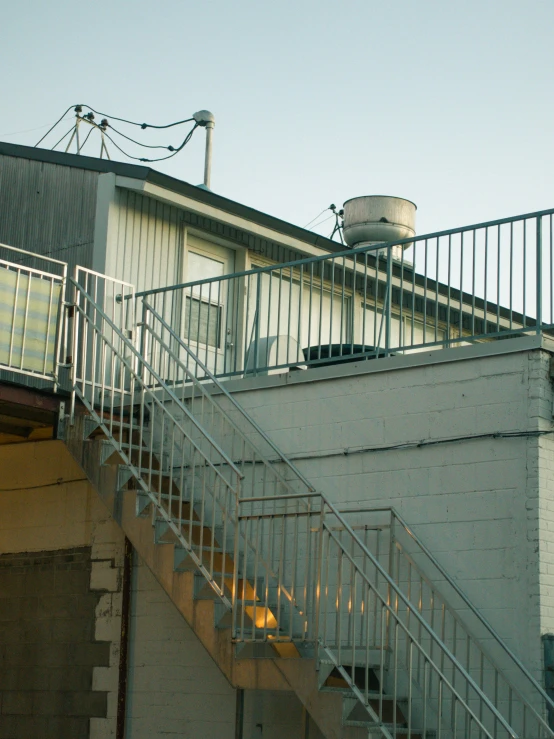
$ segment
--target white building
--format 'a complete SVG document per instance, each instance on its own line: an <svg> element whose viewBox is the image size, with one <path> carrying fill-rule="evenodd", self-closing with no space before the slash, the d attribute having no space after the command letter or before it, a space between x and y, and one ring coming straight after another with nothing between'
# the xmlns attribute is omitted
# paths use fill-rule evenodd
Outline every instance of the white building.
<svg viewBox="0 0 554 739"><path fill-rule="evenodd" d="M0 430L3 490L0 496L0 616L5 624L0 685L3 736L178 737L424 737L554 737L549 724L551 610L552 410L552 211L395 242L378 252L364 245L347 252L335 242L146 168L0 143L0 242L41 257L1 249L5 272ZM40 313L33 300L49 304L47 339L26 339ZM70 306L55 321L59 284ZM57 366L52 355L54 335L59 337Z"/></svg>

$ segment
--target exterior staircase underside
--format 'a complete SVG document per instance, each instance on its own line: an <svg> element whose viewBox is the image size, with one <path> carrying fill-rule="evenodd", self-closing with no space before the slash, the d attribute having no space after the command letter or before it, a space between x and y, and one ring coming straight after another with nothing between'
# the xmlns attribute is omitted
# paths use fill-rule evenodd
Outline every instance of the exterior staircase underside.
<svg viewBox="0 0 554 739"><path fill-rule="evenodd" d="M326 739L356 739L369 736L362 727L344 726L343 719L344 680L335 691L332 679L328 691L321 691L314 659L302 658L293 645L281 644L286 657L281 657L274 647L269 649L270 656L241 657L236 655L230 629L219 610L216 595L207 584L200 589L197 568L191 564L175 564L183 554L169 535L166 542L156 534L156 517L153 504L140 501L131 483L126 483L124 490L120 488L120 470L124 462L115 451L106 457L106 438L99 428L91 425L89 416L82 407L76 414L73 427L66 437L66 443L72 455L80 465L111 515L115 520L232 686L245 689L295 691Z"/></svg>

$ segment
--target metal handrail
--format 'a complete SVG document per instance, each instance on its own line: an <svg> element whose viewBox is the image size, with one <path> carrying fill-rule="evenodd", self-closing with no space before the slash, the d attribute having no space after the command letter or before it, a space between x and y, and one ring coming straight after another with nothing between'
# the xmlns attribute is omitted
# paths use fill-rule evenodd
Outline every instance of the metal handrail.
<svg viewBox="0 0 554 739"><path fill-rule="evenodd" d="M384 608L411 638L418 649L423 653L425 657L434 667L436 672L448 685L452 692L469 713L483 731L492 739L492 735L487 730L457 691L425 652L416 638L405 625L400 622L395 612L378 591L364 572L360 569L352 556L329 526L323 525L327 532L341 550L344 557L350 561L352 567L373 591L376 598L380 600ZM426 623L423 618L419 620L420 624L424 627L431 638L435 641L455 667L459 670L464 678L499 722L513 739L518 739L517 735L496 708L468 674L450 651ZM411 605L397 588L395 583L373 557L369 550L365 549L354 532L350 530L351 535L361 547L379 572L385 579L389 585L410 609L411 613L419 617L419 613L411 609ZM335 515L340 519L337 511Z"/></svg>
<svg viewBox="0 0 554 739"><path fill-rule="evenodd" d="M139 375L129 362L106 337L103 337L103 342L117 357L121 363L135 380L144 385L141 380ZM152 397L152 402L166 414L178 429L182 432L184 436L188 436L186 431L179 422L167 409L157 396L155 391L144 386L146 391ZM189 442L205 461L206 463L220 479L229 485L226 479L193 439L188 438ZM242 473L231 462L230 464L222 451L213 443L214 447L227 463L239 478L243 478ZM92 323L86 313L80 306L76 306L77 312L81 314L91 325ZM80 390L76 388L82 401L86 402L86 398ZM144 367L150 372L148 364L143 362ZM87 403L89 410L93 410L93 408ZM119 338L125 339L120 333ZM233 490L235 494L238 492Z"/></svg>
<svg viewBox="0 0 554 739"><path fill-rule="evenodd" d="M215 376L230 377L339 362L378 358L399 352L429 350L548 330L554 323L554 255L554 209L541 211L333 253L295 259L281 263L144 291L137 294L165 315L166 307L187 318L186 338L197 355L205 352L205 363ZM214 322L208 336L204 322L212 314Z"/></svg>
<svg viewBox="0 0 554 739"><path fill-rule="evenodd" d="M208 368L190 349L174 330L147 301L143 299L143 304L161 324L171 337L203 371L205 375L226 398L263 440L271 447L278 457L281 462L285 464L298 479L311 491L315 490L311 484L292 462L287 458L277 446L263 430L227 390L224 385L213 374ZM242 433L226 413L221 408L221 412L225 415L228 422L234 426L239 433Z"/></svg>
<svg viewBox="0 0 554 739"><path fill-rule="evenodd" d="M191 414L189 409L181 402L176 394L168 387L160 376L131 342L112 321L107 315L93 300L80 284L70 277L71 283L84 295L102 318L131 352L144 366L177 405L186 414L189 419L206 438L209 442L218 452L234 472L242 478L243 474L238 469L235 464L198 422L196 418ZM120 361L126 362L125 357L120 357Z"/></svg>
<svg viewBox="0 0 554 739"><path fill-rule="evenodd" d="M356 546L373 566L390 590L404 605L406 609L455 668L495 718L504 728L513 739L517 739L518 736L502 715L444 642L420 614L379 561L356 534L350 525L342 516L336 506L321 493L313 493L308 496L296 495L282 495L263 497L239 498L239 505L249 503L260 503L298 501L304 498L319 498L321 506L321 514L316 511L311 512L314 517L321 515L322 521L321 525L340 548L351 564L352 569L363 579L381 601L384 607L397 619L396 614L375 587L365 572L361 569L353 556L325 520L325 508L332 514L349 537L350 544ZM293 517L297 514L284 511L267 512L245 516L238 514L242 518L260 518L267 515L277 518ZM322 586L318 577L318 589ZM418 644L417 639L413 637L414 643ZM314 620L315 613L310 617ZM306 612L306 618L311 616ZM458 699L463 702L460 695Z"/></svg>
<svg viewBox="0 0 554 739"><path fill-rule="evenodd" d="M452 578L420 539L415 534L397 511L393 507L380 510L390 510L391 514L400 524L406 532L424 553L466 605L485 627L496 642L525 675L547 703L554 709L554 701L546 692L521 661L509 647L490 623L474 605L459 586Z"/></svg>
<svg viewBox="0 0 554 739"><path fill-rule="evenodd" d="M284 269L332 259L348 258L354 255L374 252L390 247L403 245L457 234L470 232L475 230L509 224L550 215L554 215L554 209L547 209L517 216L494 220L452 229L444 230L398 240L346 249L341 251L289 261L269 266L233 273L232 276L238 278L245 277L259 273L270 272L277 267ZM210 283L224 281L229 278L229 274L210 278L150 289L136 293L137 298L184 288L188 288Z"/></svg>

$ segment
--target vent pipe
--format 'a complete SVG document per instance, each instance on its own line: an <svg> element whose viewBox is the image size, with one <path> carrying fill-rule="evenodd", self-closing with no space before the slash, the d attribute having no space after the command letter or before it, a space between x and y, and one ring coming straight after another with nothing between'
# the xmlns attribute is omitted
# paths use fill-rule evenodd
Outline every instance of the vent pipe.
<svg viewBox="0 0 554 739"><path fill-rule="evenodd" d="M213 145L213 130L215 126L215 117L210 111L202 110L193 114L193 118L199 126L205 127L206 131L205 167L204 174L204 187L210 190L211 178L212 147Z"/></svg>

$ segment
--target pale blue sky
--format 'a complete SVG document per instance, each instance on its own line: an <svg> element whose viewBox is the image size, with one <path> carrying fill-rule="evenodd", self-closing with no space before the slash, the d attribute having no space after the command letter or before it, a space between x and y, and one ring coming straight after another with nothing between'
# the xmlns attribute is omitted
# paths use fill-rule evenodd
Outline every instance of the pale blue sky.
<svg viewBox="0 0 554 739"><path fill-rule="evenodd" d="M44 131L7 135L54 122L70 104L80 102L122 117L162 124L207 107L216 115L212 188L219 193L302 226L331 203L364 194L393 194L418 203L417 231L422 233L554 206L552 191L554 116L554 0L441 0L372 0L255 2L251 0L113 0L108 4L62 0L19 0L2 7L0 58L2 101L0 140L34 145ZM201 181L204 135L200 130L183 153L156 168L196 184ZM161 143L178 143L179 136L163 132L156 137Z"/></svg>

